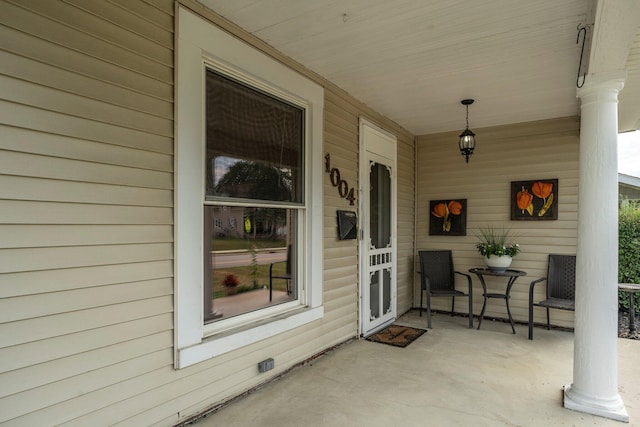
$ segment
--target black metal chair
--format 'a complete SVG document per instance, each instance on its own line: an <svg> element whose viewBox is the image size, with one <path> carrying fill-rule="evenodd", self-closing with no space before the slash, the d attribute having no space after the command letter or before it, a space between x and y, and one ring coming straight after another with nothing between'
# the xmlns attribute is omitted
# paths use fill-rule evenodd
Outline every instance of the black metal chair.
<svg viewBox="0 0 640 427"><path fill-rule="evenodd" d="M288 245L287 250L286 266L284 274L274 274L273 269L274 265L284 261L275 262L270 264L269 271L269 301L272 301L273 285L273 279L282 279L286 280L287 294L291 294L290 284L292 279L291 268L291 253L292 249L291 245Z"/></svg>
<svg viewBox="0 0 640 427"><path fill-rule="evenodd" d="M473 328L473 312L472 289L472 281L470 275L465 274L454 270L453 264L452 253L450 250L420 251L419 250L421 283L420 304L420 316L422 316L422 304L423 302L422 293L426 291L427 325L431 330L431 297L451 297L452 301L451 316L454 314L455 297L468 297L469 307L469 328ZM468 286L468 294L455 289L455 273L467 278Z"/></svg>
<svg viewBox="0 0 640 427"><path fill-rule="evenodd" d="M548 273L546 278L540 278L531 282L529 293L529 320L528 324L529 330L528 339L533 340L533 306L546 307L547 323L547 330L550 330L550 308L565 310L575 311L575 293L576 271L576 259L575 255L564 255L550 254L548 264ZM542 301L534 303L534 289L535 285L546 281L546 298Z"/></svg>

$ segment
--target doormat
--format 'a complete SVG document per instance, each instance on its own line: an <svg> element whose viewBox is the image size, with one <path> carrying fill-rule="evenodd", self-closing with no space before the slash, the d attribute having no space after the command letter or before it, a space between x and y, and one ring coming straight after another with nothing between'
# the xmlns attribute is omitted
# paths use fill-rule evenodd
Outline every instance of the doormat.
<svg viewBox="0 0 640 427"><path fill-rule="evenodd" d="M412 328L412 327L397 325L391 325L386 328L366 338L366 340L403 348L407 346L425 333L427 332L427 330Z"/></svg>

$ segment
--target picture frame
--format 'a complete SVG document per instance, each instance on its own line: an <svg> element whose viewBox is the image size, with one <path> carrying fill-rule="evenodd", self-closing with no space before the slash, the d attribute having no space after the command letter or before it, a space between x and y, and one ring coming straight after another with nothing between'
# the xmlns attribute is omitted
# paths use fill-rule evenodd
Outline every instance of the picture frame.
<svg viewBox="0 0 640 427"><path fill-rule="evenodd" d="M558 178L553 179L541 179L522 181L512 181L510 193L511 201L511 220L558 220L559 185Z"/></svg>
<svg viewBox="0 0 640 427"><path fill-rule="evenodd" d="M455 199L430 200L429 205L429 235L455 236L466 236L467 208L467 199Z"/></svg>

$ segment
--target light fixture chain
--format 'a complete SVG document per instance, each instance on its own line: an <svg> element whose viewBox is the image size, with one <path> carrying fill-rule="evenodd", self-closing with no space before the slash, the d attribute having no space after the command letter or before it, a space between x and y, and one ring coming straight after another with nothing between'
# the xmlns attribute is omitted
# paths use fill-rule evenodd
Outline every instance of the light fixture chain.
<svg viewBox="0 0 640 427"><path fill-rule="evenodd" d="M469 106L467 103L466 108L466 127L468 130L469 126L469 119L468 121L469 113Z"/></svg>

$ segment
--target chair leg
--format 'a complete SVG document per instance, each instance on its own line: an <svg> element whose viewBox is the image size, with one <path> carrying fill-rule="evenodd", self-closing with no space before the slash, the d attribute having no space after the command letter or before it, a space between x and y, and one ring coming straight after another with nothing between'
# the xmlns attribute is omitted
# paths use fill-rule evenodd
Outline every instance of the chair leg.
<svg viewBox="0 0 640 427"><path fill-rule="evenodd" d="M269 274L269 300L271 303L272 299L273 286L272 283L273 279L272 274L273 264L270 265Z"/></svg>
<svg viewBox="0 0 640 427"><path fill-rule="evenodd" d="M472 329L473 327L473 307L472 294L470 293L468 298L469 302L469 328Z"/></svg>
<svg viewBox="0 0 640 427"><path fill-rule="evenodd" d="M528 339L531 340L533 339L533 305L531 301L530 300L529 306L529 310L528 329Z"/></svg>
<svg viewBox="0 0 640 427"><path fill-rule="evenodd" d="M451 317L455 316L454 315L455 298L456 297L452 297L452 302Z"/></svg>
<svg viewBox="0 0 640 427"><path fill-rule="evenodd" d="M547 322L547 330L550 330L550 318L549 307L546 308Z"/></svg>
<svg viewBox="0 0 640 427"><path fill-rule="evenodd" d="M427 325L429 329L432 329L431 322L431 313L430 300L431 300L429 292L427 290L426 294L427 316Z"/></svg>

